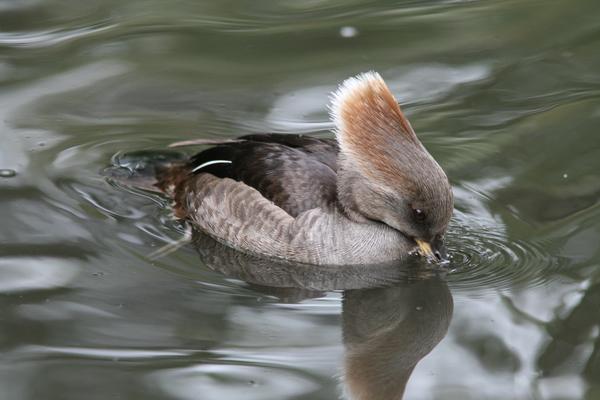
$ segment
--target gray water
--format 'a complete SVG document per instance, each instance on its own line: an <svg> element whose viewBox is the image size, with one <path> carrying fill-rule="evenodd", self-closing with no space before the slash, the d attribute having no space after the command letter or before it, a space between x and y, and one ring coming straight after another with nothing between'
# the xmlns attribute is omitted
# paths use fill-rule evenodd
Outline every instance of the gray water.
<svg viewBox="0 0 600 400"><path fill-rule="evenodd" d="M397 397L406 384L405 399L600 399L600 137L600 3L594 0L366 1L118 1L0 0L0 263L0 399L295 399L385 399ZM171 142L200 137L228 137L255 132L303 132L328 137L327 94L346 77L372 69L381 73L397 96L422 141L449 174L457 204L447 241L454 261L446 272L416 264L396 268L332 270L301 269L241 257L203 239L154 261L149 253L181 236L182 227L172 219L165 200L110 185L99 174L115 155L130 151L163 149Z"/></svg>

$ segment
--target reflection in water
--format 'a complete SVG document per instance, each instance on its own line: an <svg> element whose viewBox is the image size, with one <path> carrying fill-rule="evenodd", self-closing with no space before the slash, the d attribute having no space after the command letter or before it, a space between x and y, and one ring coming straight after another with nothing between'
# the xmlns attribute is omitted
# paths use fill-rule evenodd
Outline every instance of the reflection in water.
<svg viewBox="0 0 600 400"><path fill-rule="evenodd" d="M0 168L5 169L0 185L0 400L190 399L335 400L338 383L332 378L341 355L339 293L322 293L330 287L345 290L344 319L355 295L367 310L374 308L365 286L377 293L411 293L410 277L382 268L349 284L348 276L364 275L365 271L316 272L308 285L309 272L264 265L237 275L261 287L255 292L200 265L197 256L183 249L157 261L142 257L179 232L152 200L112 189L97 175L114 153L164 148L171 141L267 132L301 132L327 136L327 94L346 76L371 69L382 71L429 150L451 176L457 207L447 241L456 271L446 276L457 306L447 338L413 371L404 396L413 400L518 399L600 399L600 142L600 1L340 1L176 1L166 8L163 1L92 1L28 0L0 2ZM346 337L346 354L362 354L360 345L384 336L385 329L369 329L370 336ZM383 321L402 318L394 313L406 303L390 295L390 303L373 312ZM289 306L264 295L266 291L290 302L318 295L319 299ZM391 325L392 338L407 340L400 322ZM341 37L341 27L356 27L355 37ZM349 396L350 372L339 371ZM377 325L352 317L358 328ZM212 267L229 273L217 259ZM281 283L264 281L264 274Z"/></svg>
<svg viewBox="0 0 600 400"><path fill-rule="evenodd" d="M432 278L386 288L362 290L349 290L344 293L343 312L343 331L346 350L344 367L345 373L344 381L349 398L359 400L389 400L402 398L406 384L416 364L432 350L445 336L452 316L453 306L452 297L445 282Z"/></svg>
<svg viewBox="0 0 600 400"><path fill-rule="evenodd" d="M262 367L237 365L202 364L197 366L158 373L152 378L158 381L158 385L167 393L177 399L188 400L223 400L232 399L239 395L240 391L244 391L243 400L277 400L285 398L292 398L316 390L316 384L307 379L293 375L284 369L271 369ZM268 392L248 390L249 382L251 386L256 384L257 374L261 379L261 384L270 387Z"/></svg>
<svg viewBox="0 0 600 400"><path fill-rule="evenodd" d="M345 396L353 400L384 400L401 399L410 376L417 363L431 351L446 335L453 311L453 302L451 294L445 282L439 278L438 273L418 265L401 266L389 264L369 266L328 267L275 262L235 251L198 232L194 232L194 243L203 260L208 267L225 275L246 281L260 290L268 292L288 301L297 301L321 295L321 291L344 290L342 312L345 353L342 379Z"/></svg>
<svg viewBox="0 0 600 400"><path fill-rule="evenodd" d="M600 326L600 315L598 311L600 304L600 284L595 283L584 289L580 300L569 312L566 316L556 318L547 326L551 339L537 356L536 365L542 376L549 377L560 376L560 371L577 359L582 367L582 375L591 381L596 377L600 376L600 336L597 332ZM586 398L594 399L600 397L600 390L596 387L588 387Z"/></svg>
<svg viewBox="0 0 600 400"><path fill-rule="evenodd" d="M72 261L61 260L53 257L4 257L0 259L0 270L2 274L2 280L0 280L0 293L9 293L36 290L47 290L67 286L74 278L77 274L79 269L76 263Z"/></svg>

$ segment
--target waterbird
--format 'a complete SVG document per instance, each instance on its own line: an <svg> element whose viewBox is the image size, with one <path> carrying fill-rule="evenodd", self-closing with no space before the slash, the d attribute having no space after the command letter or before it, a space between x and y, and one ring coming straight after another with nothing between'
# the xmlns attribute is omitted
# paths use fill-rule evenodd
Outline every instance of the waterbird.
<svg viewBox="0 0 600 400"><path fill-rule="evenodd" d="M453 197L450 183L444 171L421 143L389 88L378 73L371 71L346 79L332 94L329 109L334 126L334 138L321 138L297 134L251 134L232 139L199 139L173 143L171 147L206 145L211 146L189 158L176 157L148 166L139 164L117 180L139 188L161 192L172 200L174 216L190 223L192 227L237 250L266 257L310 264L327 265L374 264L399 260L414 252L434 263L445 263L448 259L444 238L453 210Z"/></svg>

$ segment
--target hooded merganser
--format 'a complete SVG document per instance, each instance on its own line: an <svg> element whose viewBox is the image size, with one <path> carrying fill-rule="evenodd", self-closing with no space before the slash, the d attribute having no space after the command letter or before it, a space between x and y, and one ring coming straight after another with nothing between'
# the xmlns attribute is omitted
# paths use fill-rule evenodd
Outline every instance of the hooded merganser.
<svg viewBox="0 0 600 400"><path fill-rule="evenodd" d="M153 185L173 200L175 216L188 221L196 228L227 245L241 251L297 262L315 264L371 264L397 260L415 251L433 262L445 261L447 257L443 240L453 209L453 197L450 184L443 170L422 145L389 89L378 73L368 72L346 80L332 96L330 114L335 125L335 139L323 139L300 135L276 134L257 134L222 140L193 140L171 145L215 145L186 160L173 162L157 170Z"/></svg>

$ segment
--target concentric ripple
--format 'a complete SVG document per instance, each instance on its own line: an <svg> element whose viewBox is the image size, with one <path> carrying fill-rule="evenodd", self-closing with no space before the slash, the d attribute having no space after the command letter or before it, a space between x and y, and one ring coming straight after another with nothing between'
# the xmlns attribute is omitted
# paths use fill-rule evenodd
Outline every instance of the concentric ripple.
<svg viewBox="0 0 600 400"><path fill-rule="evenodd" d="M493 290L500 290L509 288L541 285L549 281L559 267L559 258L548 251L544 244L535 240L511 239L501 223L491 224L487 221L482 224L473 223L477 218L456 211L456 217L450 227L447 237L448 250L451 255L451 272L447 278L453 289L470 291L475 290L481 291L482 287L487 287Z"/></svg>

